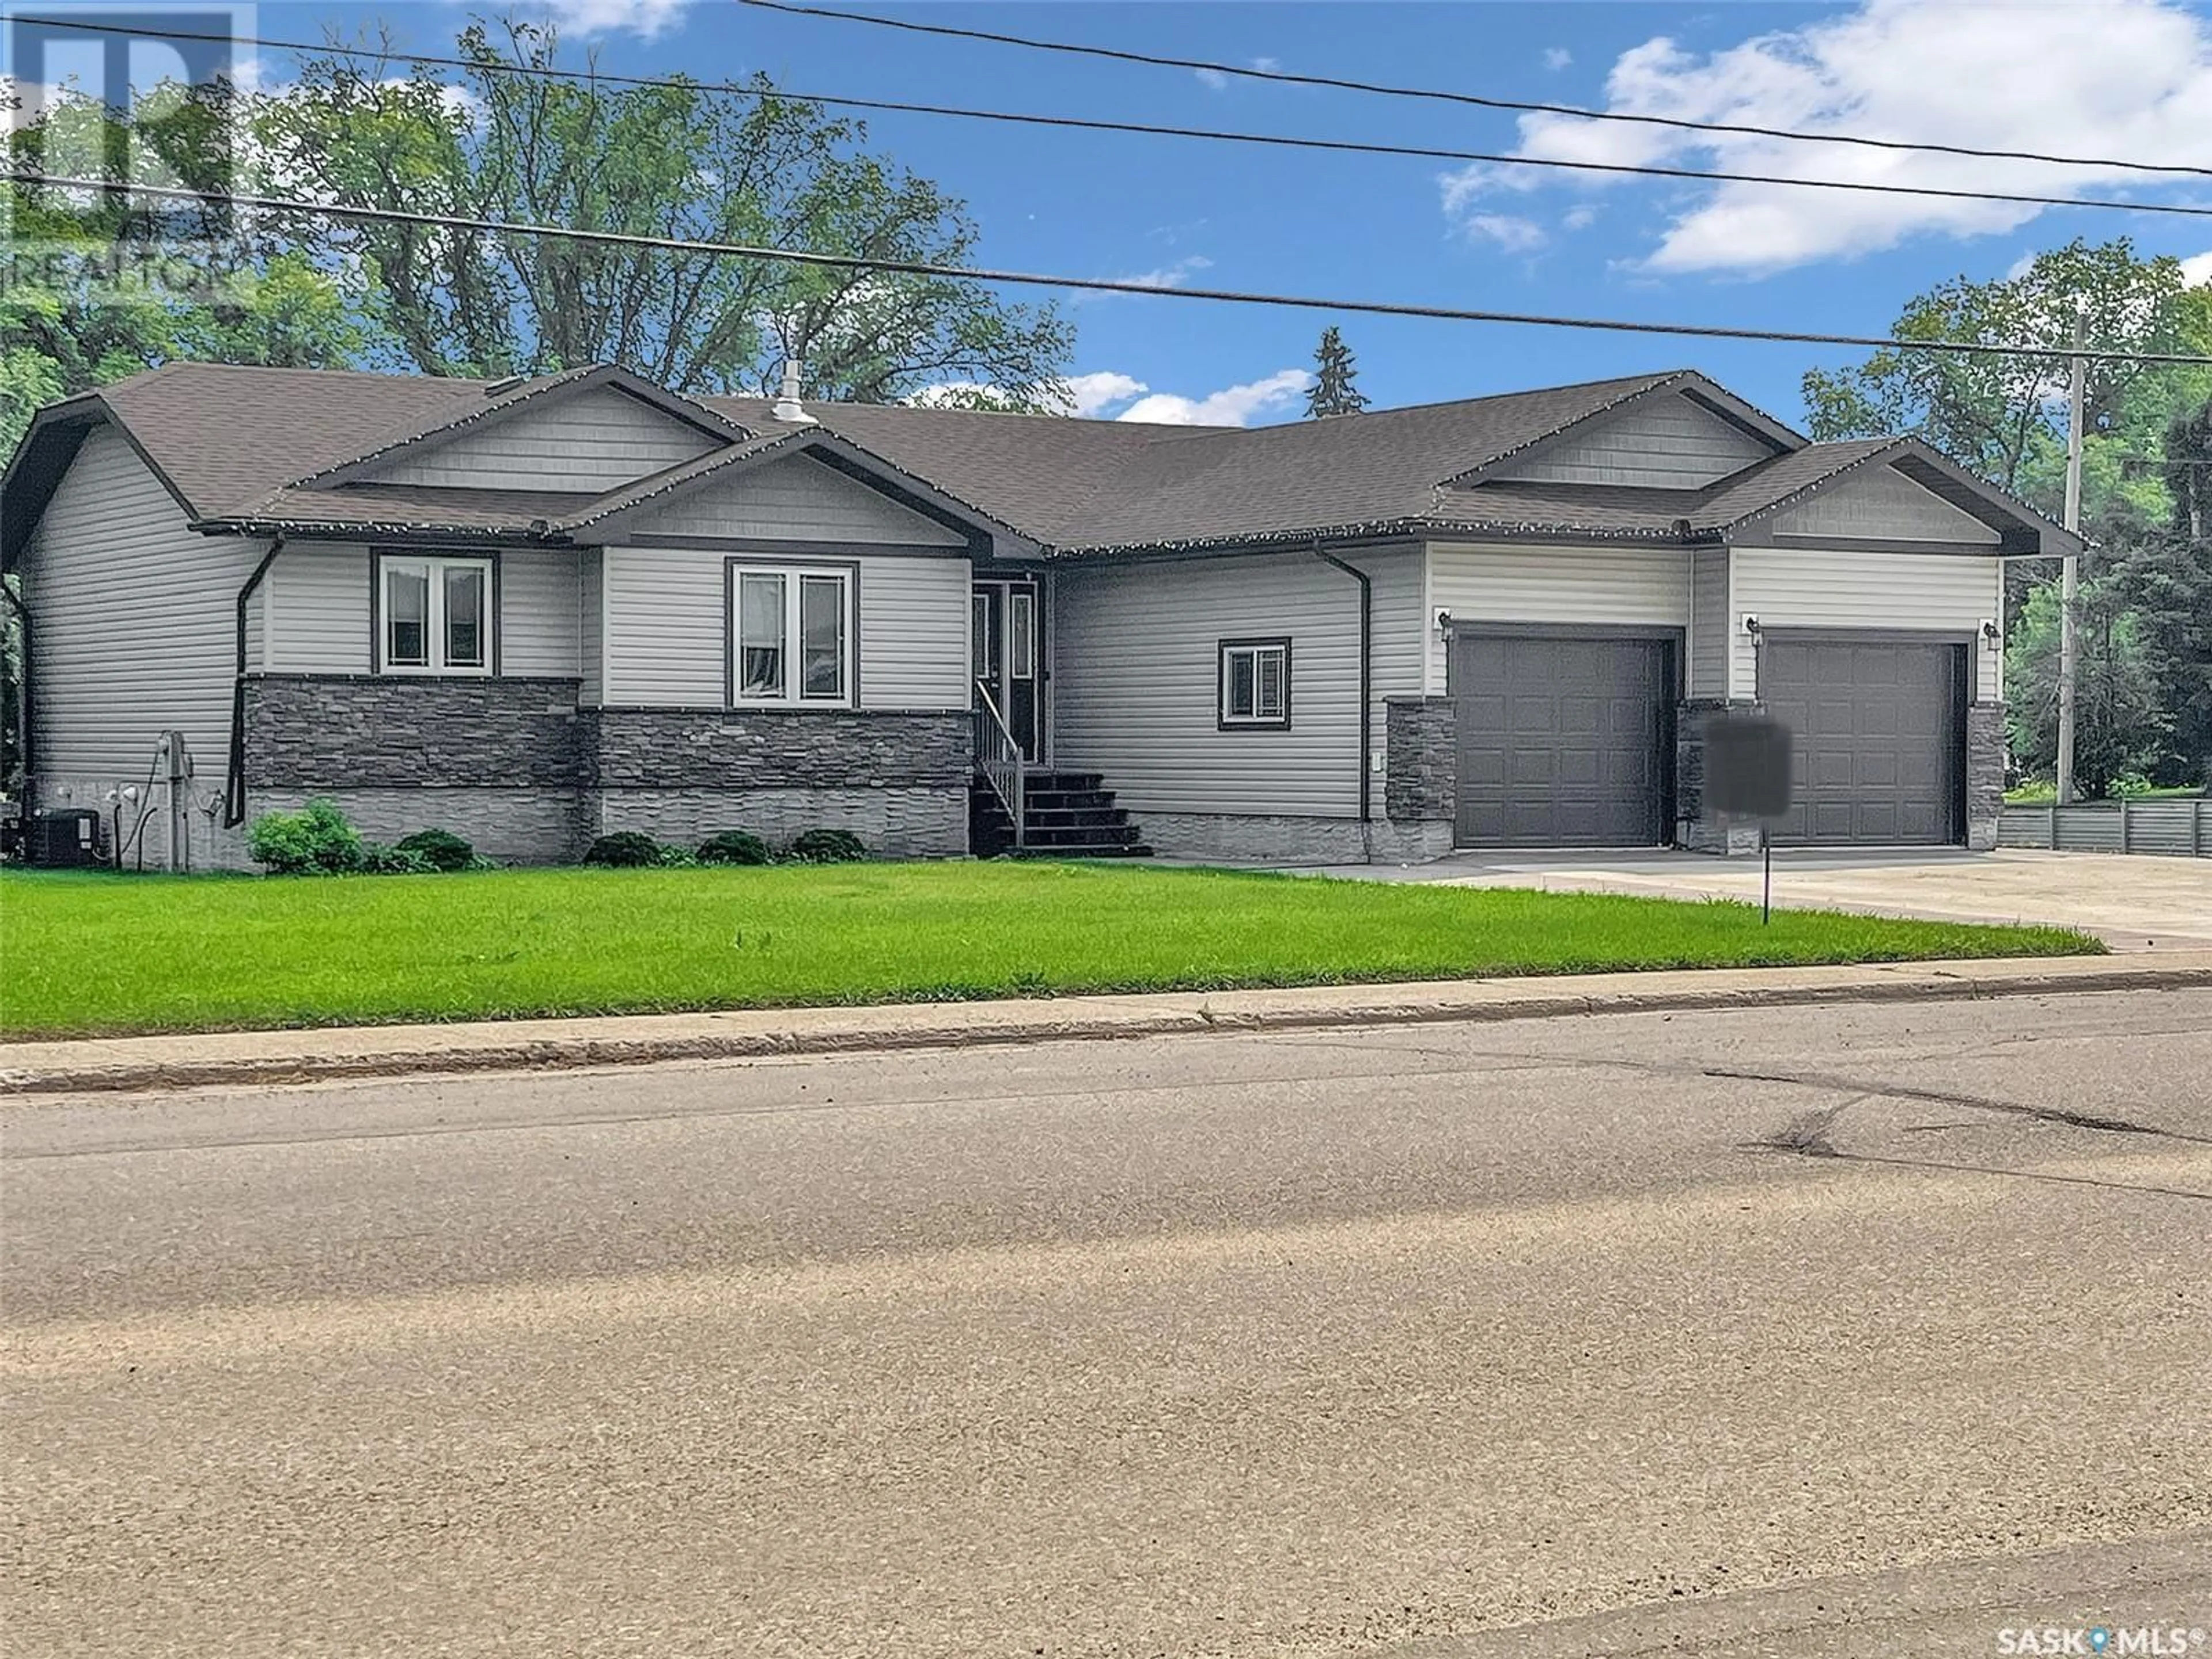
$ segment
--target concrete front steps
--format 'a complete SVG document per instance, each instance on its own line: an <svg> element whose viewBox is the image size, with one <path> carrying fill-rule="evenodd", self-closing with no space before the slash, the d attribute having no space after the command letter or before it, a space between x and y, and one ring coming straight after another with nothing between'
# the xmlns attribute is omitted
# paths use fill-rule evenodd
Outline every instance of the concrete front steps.
<svg viewBox="0 0 2212 1659"><path fill-rule="evenodd" d="M1030 772L1024 779L1024 827L1022 847L1016 848L1011 817L992 787L979 778L970 785L970 847L976 857L1080 858L1140 858L1152 856L1152 848L1141 841L1139 830L1097 773Z"/></svg>

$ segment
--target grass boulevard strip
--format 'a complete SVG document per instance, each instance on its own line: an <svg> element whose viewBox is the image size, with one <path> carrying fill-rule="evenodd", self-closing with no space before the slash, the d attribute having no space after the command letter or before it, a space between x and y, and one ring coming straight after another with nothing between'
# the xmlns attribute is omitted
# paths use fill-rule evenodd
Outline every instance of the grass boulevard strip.
<svg viewBox="0 0 2212 1659"><path fill-rule="evenodd" d="M0 988L0 1034L15 1040L188 1031L1406 981L1474 976L2100 954L2100 942L2064 927L1978 926L1810 911L1780 911L1763 927L1755 906L1598 895L1378 884L1201 869L1143 869L1037 862L619 871L565 869L356 879L186 878L33 872L0 876L8 970Z"/></svg>

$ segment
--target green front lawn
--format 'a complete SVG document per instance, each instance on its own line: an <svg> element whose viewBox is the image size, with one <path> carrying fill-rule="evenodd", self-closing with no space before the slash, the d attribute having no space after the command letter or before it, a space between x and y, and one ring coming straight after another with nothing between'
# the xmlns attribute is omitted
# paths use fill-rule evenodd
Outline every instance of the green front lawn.
<svg viewBox="0 0 2212 1659"><path fill-rule="evenodd" d="M629 871L573 869L324 879L169 878L27 872L0 874L0 1031L9 1037L1413 980L1477 975L2079 953L2102 949L2087 937L2051 927L1990 927L1813 912L1778 912L1771 928L1747 905L1110 866L950 863Z"/></svg>

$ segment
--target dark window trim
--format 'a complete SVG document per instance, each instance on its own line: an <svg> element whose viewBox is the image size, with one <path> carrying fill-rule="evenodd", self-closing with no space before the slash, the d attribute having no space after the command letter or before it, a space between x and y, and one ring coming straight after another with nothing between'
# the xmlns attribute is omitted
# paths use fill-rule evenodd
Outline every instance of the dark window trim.
<svg viewBox="0 0 2212 1659"><path fill-rule="evenodd" d="M1287 635L1226 637L1217 640L1217 729L1222 731L1285 732L1292 729L1293 701L1292 638ZM1228 658L1231 649L1279 648L1283 655L1283 712L1280 719L1232 718L1228 714ZM1255 667L1255 697L1257 702L1257 672Z"/></svg>
<svg viewBox="0 0 2212 1659"><path fill-rule="evenodd" d="M722 686L725 710L751 713L783 712L799 713L858 712L861 696L860 563L856 558L777 557L732 554L724 560L723 603L724 666ZM744 569L840 570L847 576L849 630L848 696L836 702L794 701L773 702L738 699L736 678L737 620L735 606L737 572Z"/></svg>
<svg viewBox="0 0 2212 1659"><path fill-rule="evenodd" d="M372 677L471 679L503 678L501 662L503 592L501 555L497 548L461 549L442 544L420 547L373 546L370 550L369 671ZM386 666L382 631L383 568L386 560L393 558L409 562L441 558L489 563L489 623L490 638L486 672L453 671L432 667L392 670Z"/></svg>

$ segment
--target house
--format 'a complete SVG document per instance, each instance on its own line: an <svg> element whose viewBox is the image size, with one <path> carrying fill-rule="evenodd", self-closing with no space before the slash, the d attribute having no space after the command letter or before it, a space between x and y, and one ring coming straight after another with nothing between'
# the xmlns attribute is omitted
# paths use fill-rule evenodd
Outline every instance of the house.
<svg viewBox="0 0 2212 1659"><path fill-rule="evenodd" d="M242 865L244 822L329 793L373 836L443 825L501 858L558 860L616 828L681 840L738 826L772 836L836 825L890 855L958 855L1021 830L1028 845L1229 859L1415 861L1462 847L1741 846L1699 809L1699 730L1707 710L1763 704L1797 732L1798 803L1777 839L1816 845L1992 844L2001 793L2002 561L2072 548L2069 535L1911 439L1814 444L1695 372L1661 374L1249 430L1171 427L934 409L684 398L609 366L498 383L176 363L45 409L11 460L0 506L0 556L20 574L30 632L29 775L37 808L114 810L124 788L162 790L161 733L180 732L193 765L177 828L196 866ZM168 855L159 813L141 850L150 865Z"/></svg>

